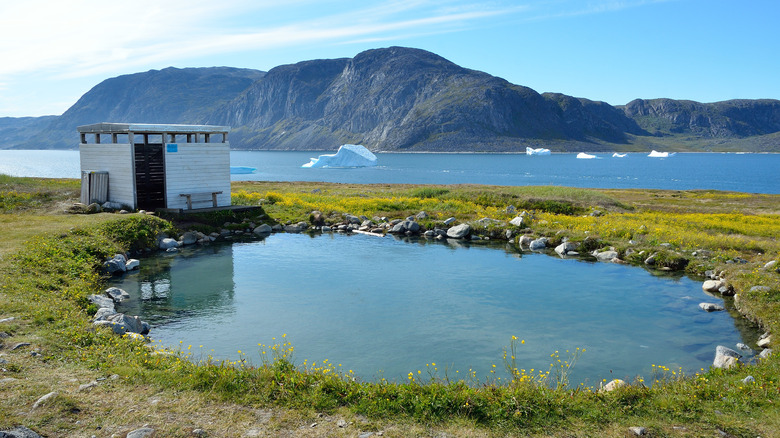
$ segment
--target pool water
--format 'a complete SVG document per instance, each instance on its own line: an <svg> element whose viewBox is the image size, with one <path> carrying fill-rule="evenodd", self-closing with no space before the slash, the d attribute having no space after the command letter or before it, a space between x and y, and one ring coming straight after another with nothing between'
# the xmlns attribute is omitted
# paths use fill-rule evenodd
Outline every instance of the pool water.
<svg viewBox="0 0 780 438"><path fill-rule="evenodd" d="M176 254L165 253L142 260L140 272L125 275L115 283L133 296L119 311L138 315L152 324L151 337L171 347L191 346L196 358L208 356L236 360L240 349L253 363L260 364L259 345L280 342L282 335L295 347L295 363L328 361L367 379L403 380L409 372L426 371L426 364L436 363L439 377L459 378L473 369L478 379L505 376L502 354L514 335L525 344L518 344L517 365L523 369L548 370L555 350L564 361L578 348L585 350L572 372L572 382L596 386L601 379L651 377L653 363L690 373L711 365L716 346L755 341L757 329L735 314L732 304L702 292L701 283L683 276L661 274L636 267L561 258L545 254L522 252L509 243L438 242L358 235L274 234L263 240L186 249ZM725 304L729 311L706 313L697 306L704 301Z"/></svg>

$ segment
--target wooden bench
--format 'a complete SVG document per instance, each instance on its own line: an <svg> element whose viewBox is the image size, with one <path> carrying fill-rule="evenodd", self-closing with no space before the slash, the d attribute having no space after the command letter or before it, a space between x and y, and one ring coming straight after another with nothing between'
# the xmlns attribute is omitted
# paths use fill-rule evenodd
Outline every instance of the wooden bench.
<svg viewBox="0 0 780 438"><path fill-rule="evenodd" d="M193 197L198 198L207 198L205 199L196 199L195 202L207 202L210 200L212 203L213 207L217 207L217 195L224 193L221 191L215 191L211 192L189 193L182 193L178 196L186 197L187 207L188 211L192 209Z"/></svg>

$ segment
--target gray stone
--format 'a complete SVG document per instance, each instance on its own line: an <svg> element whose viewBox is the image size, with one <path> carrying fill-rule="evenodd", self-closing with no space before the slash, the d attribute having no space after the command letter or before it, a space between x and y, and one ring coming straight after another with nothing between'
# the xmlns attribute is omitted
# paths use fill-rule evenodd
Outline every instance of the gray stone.
<svg viewBox="0 0 780 438"><path fill-rule="evenodd" d="M102 307L103 308L99 308L93 318L94 321L97 321L104 320L109 316L117 313L114 309Z"/></svg>
<svg viewBox="0 0 780 438"><path fill-rule="evenodd" d="M125 257L121 255L116 255L111 259L106 261L103 265L106 270L109 274L120 274L126 271L126 266L127 262Z"/></svg>
<svg viewBox="0 0 780 438"><path fill-rule="evenodd" d="M778 262L776 261L778 260L772 260L764 265L763 268L763 269L768 270L770 270L776 266Z"/></svg>
<svg viewBox="0 0 780 438"><path fill-rule="evenodd" d="M718 292L719 288L723 286L724 286L724 282L721 280L706 280L702 285L702 289L706 292Z"/></svg>
<svg viewBox="0 0 780 438"><path fill-rule="evenodd" d="M422 211L415 215L415 218L418 220L423 220L428 218L430 216L424 211Z"/></svg>
<svg viewBox="0 0 780 438"><path fill-rule="evenodd" d="M644 263L647 265L655 265L656 262L656 258L657 254L652 254L644 260Z"/></svg>
<svg viewBox="0 0 780 438"><path fill-rule="evenodd" d="M599 210L595 210L590 213L590 216L597 217L602 216L603 213Z"/></svg>
<svg viewBox="0 0 780 438"><path fill-rule="evenodd" d="M115 287L111 287L105 290L106 295L114 301L114 303L120 303L130 298L130 294L122 289Z"/></svg>
<svg viewBox="0 0 780 438"><path fill-rule="evenodd" d="M772 336L770 335L769 335L758 340L757 345L762 348L767 348L771 343Z"/></svg>
<svg viewBox="0 0 780 438"><path fill-rule="evenodd" d="M0 430L0 438L42 438L41 436L32 430L24 426L18 426L14 428L6 430Z"/></svg>
<svg viewBox="0 0 780 438"><path fill-rule="evenodd" d="M149 332L149 325L145 323L137 316L130 316L120 313L109 315L93 324L97 325L110 326L116 334L122 335L128 332L138 333L144 335Z"/></svg>
<svg viewBox="0 0 780 438"><path fill-rule="evenodd" d="M579 247L576 243L567 241L559 245L555 248L555 252L562 256L574 251Z"/></svg>
<svg viewBox="0 0 780 438"><path fill-rule="evenodd" d="M114 301L110 298L106 296L98 295L92 295L88 296L88 300L93 303L99 308L107 308L113 310L115 309L115 305Z"/></svg>
<svg viewBox="0 0 780 438"><path fill-rule="evenodd" d="M126 435L126 438L145 438L153 436L155 430L151 428L147 427L142 427L144 428L137 429L130 432Z"/></svg>
<svg viewBox="0 0 780 438"><path fill-rule="evenodd" d="M596 257L596 260L608 262L606 261L611 261L616 258L618 258L619 254L617 251L611 250L607 250L609 251L597 252L599 251L595 251L591 254Z"/></svg>
<svg viewBox="0 0 780 438"><path fill-rule="evenodd" d="M518 216L514 218L508 223L516 227L522 227L524 224L524 217L520 216Z"/></svg>
<svg viewBox="0 0 780 438"><path fill-rule="evenodd" d="M742 356L737 352L724 346L718 345L716 349L715 357L713 363L713 367L718 368L722 368L727 369L735 366L740 363L740 359Z"/></svg>
<svg viewBox="0 0 780 438"><path fill-rule="evenodd" d="M102 207L97 203L92 203L88 205L86 209L87 213L98 213L102 211Z"/></svg>
<svg viewBox="0 0 780 438"><path fill-rule="evenodd" d="M200 437L205 437L207 436L207 432L203 429L197 428L195 429L193 429L191 433L193 436Z"/></svg>
<svg viewBox="0 0 780 438"><path fill-rule="evenodd" d="M78 391L81 392L87 391L99 385L97 381L91 381L91 382L79 385Z"/></svg>
<svg viewBox="0 0 780 438"><path fill-rule="evenodd" d="M190 231L188 231L183 234L180 239L183 245L191 245L196 243L199 238L196 232Z"/></svg>
<svg viewBox="0 0 780 438"><path fill-rule="evenodd" d="M345 214L344 216L346 221L349 223L354 224L359 224L362 222L360 218L356 216L349 214Z"/></svg>
<svg viewBox="0 0 780 438"><path fill-rule="evenodd" d="M755 378L752 376L748 375L741 381L745 384L755 383Z"/></svg>
<svg viewBox="0 0 780 438"><path fill-rule="evenodd" d="M339 419L337 422L337 427L342 428L344 428L348 426L348 423L343 419Z"/></svg>
<svg viewBox="0 0 780 438"><path fill-rule="evenodd" d="M170 249L171 248L178 248L179 246L179 242L174 239L166 237L166 238L161 239L160 243L159 244L159 249L166 250Z"/></svg>
<svg viewBox="0 0 780 438"><path fill-rule="evenodd" d="M308 229L308 224L305 222L298 222L297 224L293 224L287 225L284 226L284 231L288 233L300 233Z"/></svg>
<svg viewBox="0 0 780 438"><path fill-rule="evenodd" d="M532 250L542 250L546 248L548 240L546 237L541 237L539 238L534 240L530 242L528 246Z"/></svg>
<svg viewBox="0 0 780 438"><path fill-rule="evenodd" d="M137 269L140 267L140 261L137 259L128 259L128 260L125 267L126 271L129 271Z"/></svg>
<svg viewBox="0 0 780 438"><path fill-rule="evenodd" d="M456 218L454 217L450 217L444 221L444 224L448 226L455 222L456 220Z"/></svg>
<svg viewBox="0 0 780 438"><path fill-rule="evenodd" d="M761 351L758 356L761 359L765 359L772 355L773 350L770 348L766 348Z"/></svg>
<svg viewBox="0 0 780 438"><path fill-rule="evenodd" d="M752 355L754 352L749 346L743 343L737 343L736 346L739 351L744 353L748 355Z"/></svg>
<svg viewBox="0 0 780 438"><path fill-rule="evenodd" d="M707 311L707 312L720 311L724 310L725 309L721 306L717 304L713 303L700 303L699 306L701 309Z"/></svg>
<svg viewBox="0 0 780 438"><path fill-rule="evenodd" d="M629 427L629 430L633 435L638 436L642 436L646 435L646 428L642 427Z"/></svg>
<svg viewBox="0 0 780 438"><path fill-rule="evenodd" d="M610 392L617 389L628 385L628 383L620 379L613 379L601 388L600 392Z"/></svg>
<svg viewBox="0 0 780 438"><path fill-rule="evenodd" d="M59 392L53 391L41 397L33 404L32 408L35 409L39 407L48 401L53 399L57 397Z"/></svg>
<svg viewBox="0 0 780 438"><path fill-rule="evenodd" d="M262 224L253 229L253 233L257 235L267 235L272 233L272 227L267 224Z"/></svg>
<svg viewBox="0 0 780 438"><path fill-rule="evenodd" d="M529 246L534 239L530 236L526 234L519 237L518 242L519 245L524 246Z"/></svg>
<svg viewBox="0 0 780 438"><path fill-rule="evenodd" d="M772 289L768 286L753 286L752 288L751 286L750 292L764 292L764 293L772 291L770 290Z"/></svg>
<svg viewBox="0 0 780 438"><path fill-rule="evenodd" d="M11 346L11 351L13 351L21 348L30 346L31 344L27 342L22 342L15 344L12 348Z"/></svg>
<svg viewBox="0 0 780 438"><path fill-rule="evenodd" d="M325 225L326 226L322 226L321 231L321 232L326 233L333 231L331 230L333 229L329 226Z"/></svg>
<svg viewBox="0 0 780 438"><path fill-rule="evenodd" d="M455 239L466 238L471 232L471 226L468 224L460 224L455 226L451 227L447 230L447 237Z"/></svg>
<svg viewBox="0 0 780 438"><path fill-rule="evenodd" d="M8 317L6 318L0 319L0 323L6 323L11 322L15 320L15 317Z"/></svg>

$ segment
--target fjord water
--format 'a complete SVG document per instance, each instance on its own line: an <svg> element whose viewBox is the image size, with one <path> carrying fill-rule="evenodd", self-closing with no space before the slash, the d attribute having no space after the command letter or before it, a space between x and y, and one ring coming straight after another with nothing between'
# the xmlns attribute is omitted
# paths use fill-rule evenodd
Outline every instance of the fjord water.
<svg viewBox="0 0 780 438"><path fill-rule="evenodd" d="M780 194L780 154L725 154L713 153L677 154L668 158L649 158L646 153L629 153L626 158L612 158L610 154L597 154L601 159L579 160L572 154L555 154L548 156L530 156L515 154L431 154L379 153L377 167L341 169L301 168L312 157L318 156L320 152L231 151L231 165L254 167L258 170L251 174L230 175L235 180L280 181L318 181L348 183L470 184L506 185L513 186L536 185L549 185L588 188L647 188L677 190L702 189ZM78 151L22 151L0 150L0 174L19 176L60 178L80 178Z"/></svg>
<svg viewBox="0 0 780 438"><path fill-rule="evenodd" d="M439 243L357 235L274 234L261 241L216 245L143 259L140 272L125 275L115 283L133 296L119 311L139 315L153 325L150 337L174 348L191 346L196 358L212 356L236 361L244 351L248 360L259 363L259 344L281 343L283 333L295 348L296 363L328 360L368 381L382 377L402 381L410 371L427 376L426 364L435 363L441 377L446 367L451 378L463 377L472 368L482 380L494 370L502 377L502 351L513 335L526 342L519 346L517 362L522 369L547 370L556 349L566 361L565 350L586 349L574 369L573 380L596 386L601 379L651 377L653 363L693 373L711 364L717 344L733 347L739 342L755 340L756 331L726 312L705 313L697 307L702 301L723 303L722 298L705 295L700 283L684 277L653 274L645 269L520 252L511 245L461 242Z"/></svg>

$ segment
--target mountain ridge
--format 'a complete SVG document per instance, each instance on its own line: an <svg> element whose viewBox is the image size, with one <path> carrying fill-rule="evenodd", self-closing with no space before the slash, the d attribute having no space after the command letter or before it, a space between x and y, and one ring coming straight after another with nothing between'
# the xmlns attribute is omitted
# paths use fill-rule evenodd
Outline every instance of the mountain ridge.
<svg viewBox="0 0 780 438"><path fill-rule="evenodd" d="M77 146L76 126L106 121L121 122L218 124L231 126L231 147L238 149L297 150L332 150L344 143L360 143L375 151L463 152L523 152L526 146L545 146L557 151L647 150L655 146L676 150L729 150L723 141L733 141L745 150L780 152L775 133L780 132L780 101L771 99L739 99L710 103L668 99L636 99L624 105L613 106L606 103L554 93L541 93L480 71L465 68L426 50L401 47L366 50L351 58L309 60L275 67L266 72L224 67L153 70L107 79L93 87L62 115L46 118L0 118L0 136L6 140L0 148L73 148Z"/></svg>

